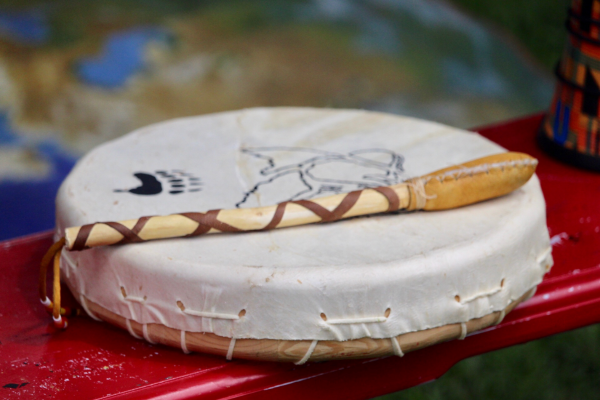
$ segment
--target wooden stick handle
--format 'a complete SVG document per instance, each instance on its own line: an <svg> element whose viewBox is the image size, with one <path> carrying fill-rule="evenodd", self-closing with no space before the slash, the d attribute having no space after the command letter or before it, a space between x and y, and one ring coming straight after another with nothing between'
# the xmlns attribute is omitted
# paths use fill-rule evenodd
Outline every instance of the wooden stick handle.
<svg viewBox="0 0 600 400"><path fill-rule="evenodd" d="M238 232L264 230L322 222L330 222L351 217L403 210L441 210L459 207L490 199L510 193L525 184L533 174L538 163L536 159L523 153L508 152L482 158L460 165L454 166L392 186L373 188L309 200L290 201L271 206L244 209L213 210L206 212L192 212L161 216L153 216L117 222L100 222L79 227L73 227L65 229L66 249L79 250L98 246L141 242L149 240L191 236L219 232Z"/></svg>

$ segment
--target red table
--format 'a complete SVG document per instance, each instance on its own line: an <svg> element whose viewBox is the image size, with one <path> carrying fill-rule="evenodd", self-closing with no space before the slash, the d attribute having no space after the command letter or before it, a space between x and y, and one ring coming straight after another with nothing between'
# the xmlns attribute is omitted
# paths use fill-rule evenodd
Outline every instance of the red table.
<svg viewBox="0 0 600 400"><path fill-rule="evenodd" d="M214 399L235 398L254 399L309 398L313 396L322 398L364 399L396 391L438 378L457 362L465 358L594 323L600 322L600 211L597 206L600 195L600 175L576 169L557 162L540 152L535 143L535 132L540 122L539 115L480 130L483 135L511 150L526 152L540 159L538 173L547 202L549 227L552 239L555 266L539 287L536 295L507 316L502 324L487 329L462 341L453 341L408 354L404 358L391 357L368 360L315 363L303 365L235 361L227 362L222 358L197 354L185 355L180 351L136 340L126 332L85 317L71 319L71 326L65 331L55 331L37 297L37 273L39 260L52 241L49 232L0 243L0 398L123 399L186 399L193 398Z"/></svg>

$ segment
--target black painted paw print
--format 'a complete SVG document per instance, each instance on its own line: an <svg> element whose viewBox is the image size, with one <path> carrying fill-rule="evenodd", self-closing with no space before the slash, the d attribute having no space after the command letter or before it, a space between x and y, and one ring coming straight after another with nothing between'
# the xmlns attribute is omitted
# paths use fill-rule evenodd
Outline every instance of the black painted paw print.
<svg viewBox="0 0 600 400"><path fill-rule="evenodd" d="M130 189L115 189L114 192L127 192L138 195L156 195L162 193L164 188L170 194L174 195L186 192L198 192L202 190L202 183L200 179L192 174L181 170L173 170L169 171L159 170L154 172L154 174L142 172L133 173L134 175L141 183L141 185Z"/></svg>

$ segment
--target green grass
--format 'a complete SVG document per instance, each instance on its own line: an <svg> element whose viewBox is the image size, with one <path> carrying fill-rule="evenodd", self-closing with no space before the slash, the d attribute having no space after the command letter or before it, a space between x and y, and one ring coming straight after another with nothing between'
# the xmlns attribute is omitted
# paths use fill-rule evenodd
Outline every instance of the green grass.
<svg viewBox="0 0 600 400"><path fill-rule="evenodd" d="M570 0L454 0L450 0L464 12L509 32L522 44L526 47L537 60L550 71L560 57L567 38L567 32L564 25Z"/></svg>
<svg viewBox="0 0 600 400"><path fill-rule="evenodd" d="M598 324L490 353L464 360L453 367L442 377L436 381L410 389L377 398L379 400L455 400L483 399L492 400L538 400L600 399L600 324Z"/></svg>

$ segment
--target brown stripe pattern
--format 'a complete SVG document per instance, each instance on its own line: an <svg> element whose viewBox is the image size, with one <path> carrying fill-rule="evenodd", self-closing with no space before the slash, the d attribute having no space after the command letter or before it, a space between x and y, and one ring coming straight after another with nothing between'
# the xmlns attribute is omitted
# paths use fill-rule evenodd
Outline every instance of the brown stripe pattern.
<svg viewBox="0 0 600 400"><path fill-rule="evenodd" d="M199 224L195 231L188 235L188 237L201 235L206 233L213 228L218 230L222 232L240 232L239 229L218 220L217 217L220 210L211 210L205 213L195 212L183 213L179 214L188 218L198 223Z"/></svg>
<svg viewBox="0 0 600 400"><path fill-rule="evenodd" d="M86 242L95 224L104 224L109 226L114 229L122 235L123 235L123 239L116 244L137 243L145 241L138 236L138 235L148 221L153 216L143 216L145 217L140 217L134 226L131 230L120 223L116 222L101 222L82 226L78 233L75 241L71 250L82 250L87 249Z"/></svg>
<svg viewBox="0 0 600 400"><path fill-rule="evenodd" d="M266 230L275 229L283 218L287 204L297 204L309 210L319 217L322 222L331 222L339 220L355 205L363 190L349 192L336 207L331 211L315 202L308 200L299 200L279 203L272 218L268 224L260 230ZM137 243L145 241L138 235L151 217L146 216L138 219L134 227L130 229L118 222L101 222L82 226L79 231L71 249L75 251L87 249L86 243L93 228L97 224L104 224L114 229L124 237L116 244ZM197 212L188 212L178 214L198 223L198 227L185 237L192 237L208 233L211 229L231 233L242 232L242 230L223 222L218 219L218 215L221 210L211 210L205 213ZM397 211L401 205L397 194L389 187L370 188L383 195L387 200L389 205L386 212Z"/></svg>

